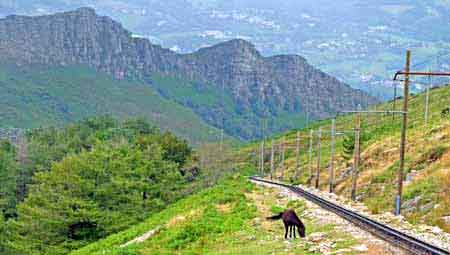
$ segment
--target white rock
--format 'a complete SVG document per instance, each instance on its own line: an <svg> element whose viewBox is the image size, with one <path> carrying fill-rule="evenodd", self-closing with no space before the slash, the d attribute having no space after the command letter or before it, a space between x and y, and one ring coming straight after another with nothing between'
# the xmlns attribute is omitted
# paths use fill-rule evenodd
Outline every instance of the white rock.
<svg viewBox="0 0 450 255"><path fill-rule="evenodd" d="M444 216L446 217L442 217L442 219L446 224L450 225L450 216Z"/></svg>
<svg viewBox="0 0 450 255"><path fill-rule="evenodd" d="M326 234L321 232L315 232L317 233L313 233L309 235L308 239L312 241L313 242L319 242L324 239L324 238Z"/></svg>
<svg viewBox="0 0 450 255"><path fill-rule="evenodd" d="M367 252L368 250L367 246L363 244L361 245L359 245L351 247L352 249L358 252Z"/></svg>

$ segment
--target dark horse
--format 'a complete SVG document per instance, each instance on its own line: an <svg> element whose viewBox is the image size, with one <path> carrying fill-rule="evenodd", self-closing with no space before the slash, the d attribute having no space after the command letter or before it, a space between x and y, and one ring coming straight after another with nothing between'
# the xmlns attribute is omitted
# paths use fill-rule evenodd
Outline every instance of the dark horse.
<svg viewBox="0 0 450 255"><path fill-rule="evenodd" d="M295 227L297 227L298 232L301 238L305 237L305 227L301 221L298 217L294 210L289 209L277 215L270 217L266 218L269 220L275 220L282 219L285 227L285 239L287 239L288 233L288 229L289 231L289 237L292 238L292 232L295 239L296 238L295 233Z"/></svg>

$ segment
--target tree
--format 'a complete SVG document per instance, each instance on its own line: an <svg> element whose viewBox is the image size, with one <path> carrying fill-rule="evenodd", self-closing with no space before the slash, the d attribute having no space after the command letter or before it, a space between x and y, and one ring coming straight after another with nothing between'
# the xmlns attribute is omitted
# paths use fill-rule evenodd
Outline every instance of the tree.
<svg viewBox="0 0 450 255"><path fill-rule="evenodd" d="M15 150L13 146L10 142L6 141L0 141L0 213L2 213L2 217L10 218L15 216L16 198L16 183L18 174L18 168L15 159Z"/></svg>
<svg viewBox="0 0 450 255"><path fill-rule="evenodd" d="M180 140L170 132L166 132L161 136L159 136L158 142L160 143L164 151L163 154L164 159L178 163L182 167L188 158L192 153L192 151L188 144L186 140Z"/></svg>
<svg viewBox="0 0 450 255"><path fill-rule="evenodd" d="M150 213L160 210L170 202L178 198L180 193L180 187L183 183L177 164L163 159L163 149L156 143L143 149L127 144L123 144L112 146L106 144L95 147L92 151L66 157L60 162L53 164L50 171L37 172L27 198L18 208L19 216L15 224L15 228L22 239L16 240L16 247L22 247L21 253L26 254L33 254L28 251L34 251L38 254L64 254L73 249L126 228L131 225L147 217Z"/></svg>
<svg viewBox="0 0 450 255"><path fill-rule="evenodd" d="M113 233L124 229L146 218L150 214L160 210L193 189L193 183L187 183L187 178L181 168L191 156L192 151L187 142L178 138L169 132L162 134L148 123L141 119L127 121L122 124L108 117L97 117L78 122L61 129L53 128L42 128L33 130L27 133L27 165L19 167L19 174L15 173L16 181L9 184L18 183L20 198L13 201L21 201L16 210L17 215L8 221L8 243L14 251L10 254L38 255L43 254L66 254L72 250ZM15 161L13 153L9 152L0 155L8 155L7 160L0 161L0 180L10 180L10 178L1 178L2 173L13 173ZM15 190L3 181L0 191L4 188L9 191ZM1 171L1 162L7 162L3 168L9 170Z"/></svg>
<svg viewBox="0 0 450 255"><path fill-rule="evenodd" d="M6 254L6 223L3 216L2 212L0 212L0 254Z"/></svg>
<svg viewBox="0 0 450 255"><path fill-rule="evenodd" d="M127 129L133 130L135 133L143 135L155 134L159 133L159 130L155 127L151 126L145 119L137 118L139 119L133 119L125 121L123 125L124 128Z"/></svg>
<svg viewBox="0 0 450 255"><path fill-rule="evenodd" d="M352 132L352 134L347 134L349 133L345 134L343 141L343 158L348 161L349 160L354 157L353 156L355 147L355 136Z"/></svg>
<svg viewBox="0 0 450 255"><path fill-rule="evenodd" d="M342 155L344 159L348 161L348 160L352 159L354 155L355 143L355 135L354 133L348 134L350 133L346 133L343 140L343 153ZM362 147L370 138L369 134L365 133L366 132L361 132L360 141L360 146ZM363 125L362 130L364 130L365 129Z"/></svg>

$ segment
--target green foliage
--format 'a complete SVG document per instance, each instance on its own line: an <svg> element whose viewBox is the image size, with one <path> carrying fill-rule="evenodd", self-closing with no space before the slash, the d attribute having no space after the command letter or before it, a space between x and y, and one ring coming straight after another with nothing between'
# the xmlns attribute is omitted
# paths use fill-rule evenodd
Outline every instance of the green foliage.
<svg viewBox="0 0 450 255"><path fill-rule="evenodd" d="M18 167L15 158L15 150L13 146L10 142L0 140L0 213L4 216L8 218L15 216L16 196L16 184L18 176Z"/></svg>
<svg viewBox="0 0 450 255"><path fill-rule="evenodd" d="M437 146L433 147L425 153L419 161L419 163L432 163L440 159L449 148L447 146L439 145L435 145Z"/></svg>
<svg viewBox="0 0 450 255"><path fill-rule="evenodd" d="M24 242L17 242L25 249L21 252L33 251L45 254L64 254L74 248L82 246L92 241L125 228L131 224L143 219L151 213L159 210L180 196L178 191L183 180L175 163L163 160L162 149L157 143L145 150L141 150L129 144L119 144L114 147L98 145L91 151L64 158L61 162L53 164L50 171L40 172L35 177L26 200L18 208L19 216L15 225L24 238Z"/></svg>
<svg viewBox="0 0 450 255"><path fill-rule="evenodd" d="M192 142L213 141L217 139L220 132L207 124L192 111L174 102L163 98L149 86L142 82L127 80L116 80L104 73L98 72L85 66L48 67L7 65L2 63L0 67L0 94L3 98L0 102L0 127L9 127L32 128L55 126L61 127L66 124L86 118L94 116L109 114L121 120L136 117L142 117L161 128L168 129Z"/></svg>
<svg viewBox="0 0 450 255"><path fill-rule="evenodd" d="M223 92L214 84L208 84L198 81L192 81L171 76L155 73L151 76L152 82L152 86L165 97L193 110L210 124L216 127L223 127L227 134L247 140L253 139L257 137L261 137L261 125L263 121L267 121L267 132L270 133L302 126L306 123L303 114L294 113L285 109L281 109L275 102L268 102L269 106L265 107L256 103L247 105L238 104L228 90ZM264 118L263 114L270 114ZM272 110L267 112L267 108Z"/></svg>
<svg viewBox="0 0 450 255"><path fill-rule="evenodd" d="M272 213L277 214L281 213L285 211L285 208L281 207L277 205L273 205L272 207L271 205L271 211Z"/></svg>
<svg viewBox="0 0 450 255"><path fill-rule="evenodd" d="M6 254L6 225L4 217L2 212L0 212L0 254Z"/></svg>
<svg viewBox="0 0 450 255"><path fill-rule="evenodd" d="M348 134L350 133L346 133L343 139L342 144L343 148L342 155L345 160L349 160L354 157L355 143L355 135L354 133ZM370 140L370 136L368 133L362 132L360 135L360 143L361 149L365 144L366 142ZM364 130L364 129L365 128L361 129Z"/></svg>
<svg viewBox="0 0 450 255"><path fill-rule="evenodd" d="M306 209L306 202L303 200L290 200L287 205L287 208L293 209L293 210L297 211L298 214Z"/></svg>
<svg viewBox="0 0 450 255"><path fill-rule="evenodd" d="M347 134L344 136L343 143L343 157L345 160L349 160L353 157L355 146L355 138L354 134Z"/></svg>
<svg viewBox="0 0 450 255"><path fill-rule="evenodd" d="M386 169L381 173L377 175L373 176L372 180L371 178L371 183L375 184L376 183L380 183L380 184L384 183L388 183L392 182L395 178L397 169L399 168L399 161L396 161L395 163Z"/></svg>
<svg viewBox="0 0 450 255"><path fill-rule="evenodd" d="M404 194L404 199L407 200L412 199L420 195L422 198L429 197L439 188L439 184L438 181L433 178L425 178L418 182L414 185L406 188Z"/></svg>
<svg viewBox="0 0 450 255"><path fill-rule="evenodd" d="M163 155L164 159L175 162L182 166L184 165L189 156L192 154L192 151L187 142L187 141L179 139L169 132L165 132L163 135L153 138L162 146L163 150Z"/></svg>
<svg viewBox="0 0 450 255"><path fill-rule="evenodd" d="M141 119L128 120L122 123L109 116L86 119L62 129L52 128L41 128L28 131L29 167L34 170L29 173L25 200L17 206L17 219L11 218L8 223L8 241L14 249L13 254L64 254L106 236L124 229L144 219L185 195L190 187L180 172L187 159L191 157L192 151L185 140L181 140L169 132L162 134L147 122ZM7 173L17 177L14 155L14 147L7 143L0 143L0 172L2 196L1 210L9 214L8 208L15 208L15 202L21 201L14 196L16 180L5 177Z"/></svg>
<svg viewBox="0 0 450 255"><path fill-rule="evenodd" d="M150 217L143 223L134 227L73 252L70 254L77 255L94 255L107 254L111 255L126 254L204 254L221 239L223 235L241 231L245 226L246 221L255 217L255 207L249 203L244 193L253 189L253 185L248 183L244 176L234 176L226 178L214 187L205 190L177 202L161 212ZM125 248L117 248L123 244L158 226L165 226L159 233L143 243ZM182 219L177 224L165 225L177 218Z"/></svg>

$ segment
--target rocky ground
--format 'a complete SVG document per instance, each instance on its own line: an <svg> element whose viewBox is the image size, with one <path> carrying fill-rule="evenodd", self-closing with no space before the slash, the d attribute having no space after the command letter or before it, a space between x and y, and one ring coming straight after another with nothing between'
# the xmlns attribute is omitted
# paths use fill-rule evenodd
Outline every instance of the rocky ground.
<svg viewBox="0 0 450 255"><path fill-rule="evenodd" d="M413 225L405 220L403 216L396 216L392 213L388 212L381 214L371 214L368 208L364 204L352 201L348 199L333 194L302 186L300 187L310 192L348 209L355 211L363 215L371 218L377 221L388 225L400 231L408 234L419 239L450 251L450 234L445 232L438 227L436 227L425 225Z"/></svg>
<svg viewBox="0 0 450 255"><path fill-rule="evenodd" d="M321 254L408 254L352 224L350 224L345 220L338 216L321 208L313 203L305 200L298 195L284 188L268 184L256 183L260 186L268 187L267 192L276 192L279 203L283 204L283 200L302 200L306 202L306 208L300 216L303 219L311 219L314 225L335 225L334 230L339 232L348 234L355 239L354 245L344 248L336 249L336 243L340 241L340 238L336 238L325 232L315 232L308 235L305 241L309 252ZM401 218L393 215L384 214L374 218L383 222L388 223L400 230L421 238L426 241L434 243L442 247L444 247L450 243L444 244L447 239L441 235L438 235L439 231L433 228L421 227L422 231L412 231L417 228L410 225ZM368 215L365 208L359 204L353 204L336 196L314 190L309 189L307 190L333 201L347 208L355 210L365 215L373 217L373 215ZM287 246L286 251L289 250L290 243L286 240Z"/></svg>
<svg viewBox="0 0 450 255"><path fill-rule="evenodd" d="M262 201L267 200L270 195L274 193L279 204L282 205L287 203L287 201L298 200L304 201L306 205L305 209L299 213L301 219L310 220L314 226L333 226L333 232L325 231L313 231L307 235L306 239L296 243L289 241L285 241L287 255L296 253L289 253L293 245L298 245L307 247L307 251L313 254L401 254L405 254L397 248L392 246L384 241L379 239L371 234L351 224L334 214L322 209L318 206L306 200L294 193L286 189L267 184L257 183L258 185L269 188L264 190L263 197L253 197L254 201ZM264 211L263 202L257 202L258 211ZM335 233L340 233L351 236L349 237L341 236ZM272 224L269 222L264 222L265 225ZM341 245L346 242L349 245Z"/></svg>

